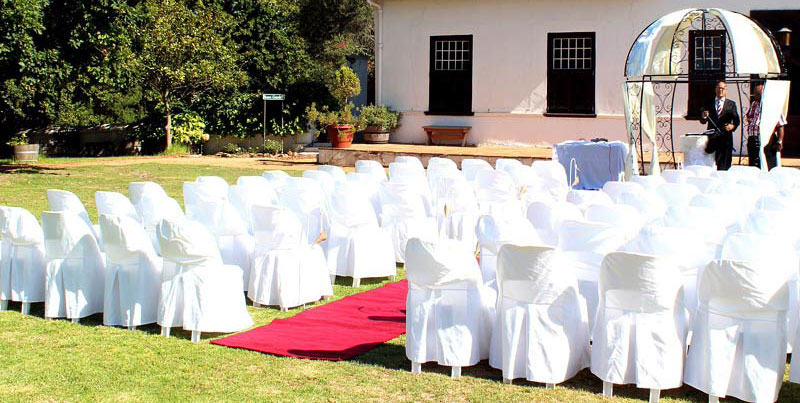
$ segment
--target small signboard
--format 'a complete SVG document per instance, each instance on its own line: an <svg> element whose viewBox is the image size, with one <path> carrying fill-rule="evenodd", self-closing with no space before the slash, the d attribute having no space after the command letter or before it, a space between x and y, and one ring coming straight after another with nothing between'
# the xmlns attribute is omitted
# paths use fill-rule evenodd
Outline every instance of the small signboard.
<svg viewBox="0 0 800 403"><path fill-rule="evenodd" d="M262 99L266 101L281 101L285 100L285 94L262 94Z"/></svg>

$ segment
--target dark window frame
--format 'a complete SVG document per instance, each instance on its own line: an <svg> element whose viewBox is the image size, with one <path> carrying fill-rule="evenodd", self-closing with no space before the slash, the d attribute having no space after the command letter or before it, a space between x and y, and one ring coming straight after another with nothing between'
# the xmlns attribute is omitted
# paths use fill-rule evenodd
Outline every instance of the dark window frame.
<svg viewBox="0 0 800 403"><path fill-rule="evenodd" d="M430 36L429 81L428 109L424 114L431 115L472 116L473 84L474 37L471 33L463 35L440 35ZM451 50L453 53L444 54L444 49L436 49L437 42L445 42L453 44L467 42L470 49L464 49L462 44L455 45L459 48ZM447 90L448 84L460 86L462 94L456 94L456 99L446 99L453 96L456 91ZM464 51L468 52L468 58L464 59ZM443 64L436 64L443 60Z"/></svg>
<svg viewBox="0 0 800 403"><path fill-rule="evenodd" d="M596 85L597 45L596 32L549 32L547 36L547 106L545 116L588 117L596 117ZM566 68L557 68L553 66L557 60L554 43L557 40L566 40L579 40L591 39L591 46L587 49L591 50L591 56L588 60L592 68L580 68L579 61L588 59L580 52L585 52L585 43L578 50L570 43L560 51L569 53L558 55L567 60ZM591 102L581 106L578 100L567 105L558 105L564 100L556 95L561 95L566 91L580 91L580 88L575 89L569 86L576 81L569 79L570 75L581 81L591 84L590 88L583 88Z"/></svg>
<svg viewBox="0 0 800 403"><path fill-rule="evenodd" d="M691 120L699 120L701 108L711 99L715 96L714 88L718 80L724 79L726 74L727 48L727 44L728 38L725 30L691 30L689 33L689 60L687 61L689 69L689 82L687 92L687 112L685 118ZM705 69L700 70L696 69L696 39L699 37L711 38L716 37L721 37L720 69ZM703 54L703 64L707 63L705 54Z"/></svg>

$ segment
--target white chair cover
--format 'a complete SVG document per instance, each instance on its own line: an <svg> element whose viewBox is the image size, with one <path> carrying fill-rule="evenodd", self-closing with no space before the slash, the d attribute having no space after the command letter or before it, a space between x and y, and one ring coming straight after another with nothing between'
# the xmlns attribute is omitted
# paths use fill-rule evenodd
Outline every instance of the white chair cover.
<svg viewBox="0 0 800 403"><path fill-rule="evenodd" d="M229 187L228 199L232 205L242 218L247 226L250 234L254 234L253 225L253 221L250 210L253 205L274 205L278 204L278 195L263 177L251 177L263 181L263 183L256 183L245 180L242 184L233 185ZM240 180L244 177L239 177Z"/></svg>
<svg viewBox="0 0 800 403"><path fill-rule="evenodd" d="M106 267L103 316L103 325L132 327L156 322L158 318L158 303L160 295L163 261L157 255L147 234L139 222L127 216L118 216L101 214L99 222L106 249Z"/></svg>
<svg viewBox="0 0 800 403"><path fill-rule="evenodd" d="M619 202L619 198L622 193L640 193L645 192L645 188L641 184L634 182L609 181L604 184L602 191L609 195L613 202Z"/></svg>
<svg viewBox="0 0 800 403"><path fill-rule="evenodd" d="M395 276L396 272L395 255L394 248L389 230L378 226L378 222L366 193L362 192L359 184L345 181L337 183L336 188L333 193L331 205L332 219L330 236L327 243L326 257L330 274L335 275L353 277L355 285L362 278L369 278Z"/></svg>
<svg viewBox="0 0 800 403"><path fill-rule="evenodd" d="M45 211L42 215L42 224L47 262L47 278L45 300L45 317L77 319L101 312L103 308L105 273L105 262L92 229L79 215L68 211L55 212Z"/></svg>
<svg viewBox="0 0 800 403"><path fill-rule="evenodd" d="M433 168L440 167L448 167L458 169L457 164L452 159L443 157L431 157L428 161L427 169L430 170L433 166Z"/></svg>
<svg viewBox="0 0 800 403"><path fill-rule="evenodd" d="M691 177L687 179L686 183L692 185L696 187L700 193L707 193L711 192L719 186L723 186L723 182L719 179L714 177Z"/></svg>
<svg viewBox="0 0 800 403"><path fill-rule="evenodd" d="M142 222L136 208L128 198L122 194L117 192L97 191L95 194L98 216L104 214L111 215L124 216L128 217L137 222Z"/></svg>
<svg viewBox="0 0 800 403"><path fill-rule="evenodd" d="M388 179L387 174L383 166L380 162L371 160L357 160L355 164L355 168L357 173L363 173L368 175L376 181L379 182L386 182Z"/></svg>
<svg viewBox="0 0 800 403"><path fill-rule="evenodd" d="M476 195L481 214L495 214L495 212L515 216L521 217L523 213L522 204L518 199L519 194L515 185L510 175L504 171L492 170L483 170L478 173L475 181Z"/></svg>
<svg viewBox="0 0 800 403"><path fill-rule="evenodd" d="M706 178L711 176L715 170L715 168L711 166L701 165L689 165L684 168L684 170L692 172L696 177L702 178Z"/></svg>
<svg viewBox="0 0 800 403"><path fill-rule="evenodd" d="M224 264L235 265L242 269L243 276L242 281L246 284L251 266L255 240L249 233L248 225L236 209L227 199L227 187L224 197L217 194L222 188L219 184L207 185L211 182L184 182L184 198L187 211L187 218L201 223L211 232L215 239Z"/></svg>
<svg viewBox="0 0 800 403"><path fill-rule="evenodd" d="M718 194L699 194L693 197L690 202L690 206L703 207L710 209L709 211L716 220L716 221L729 230L738 226L743 220L744 212L738 211L737 206L731 203L727 198Z"/></svg>
<svg viewBox="0 0 800 403"><path fill-rule="evenodd" d="M638 233L644 224L644 220L635 208L624 204L608 205L595 204L588 207L585 213L585 219L588 221L606 223L616 227L624 231L626 241L633 239Z"/></svg>
<svg viewBox="0 0 800 403"><path fill-rule="evenodd" d="M156 192L145 192L142 197L137 207L142 219L142 223L152 243L155 250L160 254L160 247L158 242L157 229L158 224L164 219L172 221L179 221L185 219L185 215L178 202L174 199Z"/></svg>
<svg viewBox="0 0 800 403"><path fill-rule="evenodd" d="M332 176L335 181L337 182L346 180L346 175L344 171L341 167L333 165L320 165L317 169L322 172L325 172Z"/></svg>
<svg viewBox="0 0 800 403"><path fill-rule="evenodd" d="M233 332L242 330L252 326L253 322L246 308L242 282L243 270L236 266L223 264L214 238L206 228L199 223L187 220L177 222L164 220L158 225L158 233L163 264L158 320L158 324L163 328L180 327L186 330L205 332Z"/></svg>
<svg viewBox="0 0 800 403"><path fill-rule="evenodd" d="M591 371L602 380L614 384L624 384L635 383L639 388L658 389L668 389L681 387L686 348L687 328L681 279L679 269L670 259L624 252L613 252L606 255L602 264L599 286L599 305L592 335Z"/></svg>
<svg viewBox="0 0 800 403"><path fill-rule="evenodd" d="M380 198L381 188L381 182L375 181L369 174L356 172L351 172L346 175L348 181L355 183L357 183L361 190L368 198L371 204L376 217L380 217L382 209Z"/></svg>
<svg viewBox="0 0 800 403"><path fill-rule="evenodd" d="M36 218L28 211L23 208L0 206L0 235L2 239L0 243L0 301L17 301L25 303L41 302L45 299L46 265L43 231Z"/></svg>
<svg viewBox="0 0 800 403"><path fill-rule="evenodd" d="M666 183L665 179L658 175L635 175L630 178L631 182L637 183L641 185L646 189L652 191L658 188L661 184Z"/></svg>
<svg viewBox="0 0 800 403"><path fill-rule="evenodd" d="M99 229L92 224L84 205L78 197L73 193L69 191L56 189L48 189L47 192L49 211L62 212L71 212L81 218L90 227L92 234L95 238L101 250L102 250L102 244L98 234Z"/></svg>
<svg viewBox="0 0 800 403"><path fill-rule="evenodd" d="M558 235L559 229L562 223L567 220L583 220L583 215L576 205L565 201L557 202L540 201L531 203L528 207L527 212L527 217L537 232L540 240L543 245L552 246L554 247L558 245Z"/></svg>
<svg viewBox="0 0 800 403"><path fill-rule="evenodd" d="M494 320L494 307L496 294L482 285L479 268L472 252L461 243L451 240L441 240L429 242L413 238L408 243L406 268L409 287L407 298L406 343L406 357L414 363L435 361L441 365L462 367L477 364L480 360L488 358L491 333Z"/></svg>
<svg viewBox="0 0 800 403"><path fill-rule="evenodd" d="M726 235L727 231L726 221L721 220L719 214L713 209L708 207L689 206L669 207L660 225L671 227L676 227L690 229L695 232L695 239L708 243L710 245L720 246Z"/></svg>
<svg viewBox="0 0 800 403"><path fill-rule="evenodd" d="M660 197L650 190L645 192L624 192L618 196L618 203L631 206L637 210L645 224L655 221L662 220L667 210L667 206Z"/></svg>
<svg viewBox="0 0 800 403"><path fill-rule="evenodd" d="M229 184L224 178L217 176L198 176L195 181L196 182L207 184L207 185L214 193L220 197L227 197L228 190Z"/></svg>
<svg viewBox="0 0 800 403"><path fill-rule="evenodd" d="M264 177L276 190L276 191L281 189L291 176L287 172L280 170L269 170L262 173L262 177Z"/></svg>
<svg viewBox="0 0 800 403"><path fill-rule="evenodd" d="M625 242L625 232L609 224L584 221L573 221L569 220L563 222L559 230L559 241L558 248L564 255L563 263L565 267L574 272L578 281L579 291L586 305L590 330L594 327L596 313L598 305L598 286L600 267L603 259L607 253L618 250Z"/></svg>
<svg viewBox="0 0 800 403"><path fill-rule="evenodd" d="M466 158L461 161L461 170L464 174L466 179L471 182L475 180L479 171L488 170L493 170L492 166L485 160L482 159Z"/></svg>
<svg viewBox="0 0 800 403"><path fill-rule="evenodd" d="M256 239L256 252L247 290L248 297L256 303L264 305L277 305L284 309L314 302L325 296L334 295L323 251L318 244L309 245L304 238L303 227L291 210L281 206L264 206L254 205L252 209Z"/></svg>
<svg viewBox="0 0 800 403"><path fill-rule="evenodd" d="M280 205L289 208L297 217L303 226L306 242L312 245L324 230L326 234L330 234L330 219L326 197L319 183L312 179L308 178L293 178L288 178L288 180L279 194L279 201Z"/></svg>
<svg viewBox="0 0 800 403"><path fill-rule="evenodd" d="M516 159L506 158L497 158L495 161L495 169L499 171L503 171L508 173L515 168L524 165L520 161Z"/></svg>
<svg viewBox="0 0 800 403"><path fill-rule="evenodd" d="M518 219L502 215L484 215L479 219L475 230L480 248L480 268L484 283L496 287L495 281L496 277L497 255L501 247L506 244L511 244L523 246L533 246L542 244L537 232L531 223L524 219Z"/></svg>
<svg viewBox="0 0 800 403"><path fill-rule="evenodd" d="M303 178L309 178L317 182L326 198L326 202L329 203L332 194L337 181L330 173L325 171L319 170L305 170L302 175Z"/></svg>
<svg viewBox="0 0 800 403"><path fill-rule="evenodd" d="M445 238L459 240L473 250L477 243L475 228L479 215L478 203L472 187L458 170L451 175L440 177L434 187L438 193L434 194L436 202L435 207L439 236Z"/></svg>
<svg viewBox="0 0 800 403"><path fill-rule="evenodd" d="M241 176L237 178L236 186L237 185L251 187L271 187L270 183L265 177L261 176Z"/></svg>
<svg viewBox="0 0 800 403"><path fill-rule="evenodd" d="M570 189L565 169L559 162L550 160L534 161L531 166L535 177L538 178L541 184L538 191L548 195L555 201L564 201Z"/></svg>
<svg viewBox="0 0 800 403"><path fill-rule="evenodd" d="M578 206L583 215L589 206L594 204L607 205L613 205L614 203L607 193L601 191L589 190L570 190L566 197L566 201Z"/></svg>
<svg viewBox="0 0 800 403"><path fill-rule="evenodd" d="M668 207L689 205L693 197L697 195L699 192L697 188L684 182L678 183L673 183L669 182L659 186L656 191L657 193Z"/></svg>
<svg viewBox="0 0 800 403"><path fill-rule="evenodd" d="M396 156L393 162L396 163L406 164L410 164L416 168L414 169L421 169L424 173L424 166L419 158L415 156Z"/></svg>
<svg viewBox="0 0 800 403"><path fill-rule="evenodd" d="M395 258L397 262L405 262L405 251L407 241L412 238L429 239L434 239L438 238L436 219L429 213L427 200L419 185L412 183L387 182L383 186L380 197L382 209L379 219L381 227L390 230L395 252Z"/></svg>
<svg viewBox="0 0 800 403"><path fill-rule="evenodd" d="M575 275L558 263L559 253L552 248L503 245L498 256L498 284L497 317L492 339L490 355L490 365L503 370L503 379L510 380L524 377L529 381L545 383L560 383L572 377L581 370L589 366L589 333L585 306L580 299Z"/></svg>
<svg viewBox="0 0 800 403"><path fill-rule="evenodd" d="M667 183L671 183L678 184L685 183L691 177L695 177L696 175L693 171L687 170L666 169L661 172L661 175Z"/></svg>
<svg viewBox="0 0 800 403"><path fill-rule="evenodd" d="M712 396L724 397L728 395L750 402L771 402L776 400L784 375L787 349L786 312L789 307L790 285L796 276L798 261L790 247L778 238L761 237L757 235L733 234L728 239L723 249L723 259L712 261L704 270L698 284L699 305L693 328L692 344L686 361L684 382Z"/></svg>
<svg viewBox="0 0 800 403"><path fill-rule="evenodd" d="M130 200L133 205L137 208L137 212L141 213L139 210L139 205L142 201L142 197L146 194L158 194L167 198L168 196L164 189L157 183L150 181L141 181L139 182L130 182L128 187Z"/></svg>

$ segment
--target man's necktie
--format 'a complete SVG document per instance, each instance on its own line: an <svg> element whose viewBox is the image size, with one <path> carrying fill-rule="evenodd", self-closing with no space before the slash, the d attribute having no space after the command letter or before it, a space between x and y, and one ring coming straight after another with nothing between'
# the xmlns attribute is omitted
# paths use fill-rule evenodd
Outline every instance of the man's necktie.
<svg viewBox="0 0 800 403"><path fill-rule="evenodd" d="M718 102L717 105L717 116L720 117L721 115L724 103L722 102Z"/></svg>

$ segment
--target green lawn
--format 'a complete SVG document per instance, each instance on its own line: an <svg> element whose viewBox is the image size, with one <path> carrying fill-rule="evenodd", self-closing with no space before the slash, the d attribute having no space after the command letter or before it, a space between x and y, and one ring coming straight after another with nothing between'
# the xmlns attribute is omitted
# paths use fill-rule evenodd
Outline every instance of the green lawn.
<svg viewBox="0 0 800 403"><path fill-rule="evenodd" d="M515 382L514 386L502 384L500 371L492 369L485 363L464 369L462 379L450 380L448 369L431 364L424 365L422 374L412 375L404 353L404 337L399 337L348 362L326 362L280 357L211 345L208 340L223 335L205 333L201 343L191 343L186 332L175 331L170 339L159 336L159 328L153 324L133 331L101 325L101 315L96 315L76 324L63 320L43 320L43 304L34 304L30 317L19 314L19 304L10 303L10 311L0 312L0 401L178 401L485 401L646 401L648 393L630 386L615 388L615 398L611 400L600 397L601 382L587 371L553 390L525 382ZM181 183L200 175L219 175L232 182L240 175L258 175L263 170L187 165L168 165L152 162L138 165L63 166L43 168L34 164L21 167L0 165L0 204L26 207L37 215L47 207L45 189L58 188L74 191L83 201L95 221L94 190L111 190L126 193L129 181L152 180L159 182L170 195L181 201ZM249 306L249 310L257 326L269 323L272 319L297 314L300 308L285 312L272 308ZM688 387L662 392L663 401L706 401L708 397ZM335 298L381 286L383 282L365 280L356 291L340 278L335 288ZM800 386L784 382L780 401L800 401Z"/></svg>

